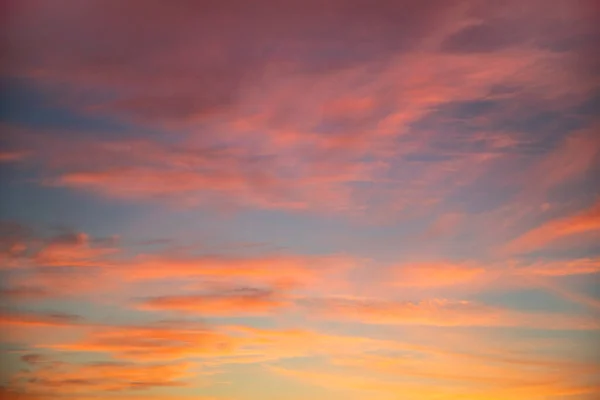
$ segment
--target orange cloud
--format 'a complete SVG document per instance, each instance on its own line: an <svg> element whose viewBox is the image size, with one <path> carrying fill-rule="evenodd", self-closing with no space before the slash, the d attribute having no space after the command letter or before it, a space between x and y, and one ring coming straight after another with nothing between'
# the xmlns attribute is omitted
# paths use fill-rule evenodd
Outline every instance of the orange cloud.
<svg viewBox="0 0 600 400"><path fill-rule="evenodd" d="M392 269L393 281L395 285L406 287L431 287L467 284L479 279L485 274L489 272L484 268L479 266L466 264L456 264L440 262L438 263L418 263L405 265Z"/></svg>
<svg viewBox="0 0 600 400"><path fill-rule="evenodd" d="M434 372L425 372L425 376L419 376L423 383L416 383L407 379L412 373L403 374L402 361L388 360L384 357L373 357L367 362L356 360L350 361L351 365L361 365L365 368L357 370L342 368L340 364L334 373L329 369L310 370L304 369L293 369L269 365L266 370L277 375L299 380L307 384L353 393L357 391L369 393L370 398L388 399L399 393L421 399L457 399L480 400L486 399L499 400L524 397L543 400L557 398L569 395L588 395L590 399L600 391L598 385L579 383L580 376L572 376L564 377L564 372L552 374L545 374L534 371L521 371L524 375L519 376L517 372L513 371L514 378L492 376L488 382L494 383L496 387L483 388L476 382L470 382L471 386L434 380L441 377ZM443 375L443 379L456 378L462 379L469 377L451 372Z"/></svg>
<svg viewBox="0 0 600 400"><path fill-rule="evenodd" d="M324 1L281 2L274 0L207 2L169 2L71 1L63 7L37 0L23 0L11 3L6 46L10 61L0 69L9 81L25 82L29 91L68 103L50 104L94 117L125 120L132 128L116 132L87 132L79 123L76 132L7 130L8 151L0 153L0 160L22 169L38 183L130 202L154 200L213 208L244 207L367 217L387 224L405 216L441 215L418 239L469 240L475 212L493 207L527 185L537 195L584 177L596 166L599 147L594 128L567 133L573 123L589 123L578 108L600 84L592 60L598 15L583 2L515 1L492 2L470 1ZM358 262L352 257L284 255L131 254L135 249L115 248L79 232L49 239L12 231L0 245L3 294L17 301L78 295L68 306L85 309L96 318L148 318L131 310L104 309L105 303L151 295L134 306L171 313L216 316L270 315L279 323L315 316L337 321L395 326L350 326L361 332L405 339L415 327L435 330L434 346L320 332L312 329L274 329L231 326L209 328L182 321L135 326L90 323L59 315L0 313L12 341L60 351L60 357L113 358L119 362L45 365L43 360L29 357L29 370L16 375L24 392L0 389L0 398L38 398L167 400L167 395L113 393L141 389L171 389L190 380L188 366L200 363L221 366L230 363L261 363L305 357L334 359L336 373L314 366L302 371L273 366L272 372L322 386L351 391L341 396L385 400L401 396L423 399L497 400L598 394L589 365L526 358L495 343L480 343L471 328L598 329L597 321L576 315L522 312L465 301L439 300L408 302L390 300L383 289L419 294L454 287L467 291L480 284L535 285L536 279L598 272L595 260L573 260L564 263L508 261L487 266L469 262L408 264L395 267L385 282L369 285L344 273ZM540 248L561 239L598 231L597 215L553 221L516 239L516 252ZM454 331L505 358L450 354L446 339ZM332 298L307 300L302 297L373 290L378 299ZM206 283L272 289L256 291L200 291ZM258 393L257 397L302 397L292 390L287 393ZM566 297L595 306L595 300L556 291ZM274 314L297 300L293 315ZM547 148L560 135L567 139L554 151ZM91 294L103 293L102 301L88 302ZM504 222L485 226L501 232ZM533 165L533 172L512 178ZM535 334L537 346L547 342ZM560 346L542 350L567 351Z"/></svg>
<svg viewBox="0 0 600 400"><path fill-rule="evenodd" d="M600 325L595 319L568 315L520 312L464 301L433 300L416 303L361 299L329 298L331 299L310 299L304 300L302 306L307 308L310 314L324 318L370 324L442 326L518 327L527 328L569 330L593 330L600 329Z"/></svg>
<svg viewBox="0 0 600 400"><path fill-rule="evenodd" d="M16 301L26 301L42 298L54 298L79 296L92 297L110 290L124 293L126 287L133 290L136 285L151 284L164 280L176 281L184 278L189 279L185 286L186 290L205 290L206 284L233 287L271 287L278 292L304 288L315 290L340 288L346 285L345 273L359 264L357 259L339 255L310 256L281 254L254 256L236 256L154 253L128 254L127 248L119 247L111 240L91 238L86 233L71 233L47 238L38 237L24 238L9 236L0 239L1 252L7 261L2 265L6 270L5 282L7 287L0 292ZM255 312L285 306L285 300L266 293L232 293L228 296L207 295L195 305L197 312L220 308L223 313L227 307L241 306L243 302ZM175 308L192 310L191 305L195 300L191 297L177 299L173 296L170 300L156 299L144 305L150 308ZM211 307L202 307L210 301Z"/></svg>
<svg viewBox="0 0 600 400"><path fill-rule="evenodd" d="M535 262L518 265L512 268L507 269L505 273L529 276L550 277L556 277L576 275L593 274L600 272L600 259L596 258L582 258L580 259L573 259L558 261L551 261Z"/></svg>
<svg viewBox="0 0 600 400"><path fill-rule="evenodd" d="M47 361L36 363L32 370L25 370L13 376L11 385L14 390L21 390L28 393L57 396L75 393L103 393L144 390L157 387L177 387L189 384L189 379L195 375L190 370L193 364L187 363L157 364L138 364L118 362L102 362L79 364Z"/></svg>
<svg viewBox="0 0 600 400"><path fill-rule="evenodd" d="M109 327L99 327L91 332L81 341L71 343L52 345L48 347L58 350L69 351L100 353L108 353L119 359L147 361L160 360L172 360L205 356L214 356L232 354L238 346L234 339L224 334L204 328L173 328L156 326L142 327L111 326Z"/></svg>
<svg viewBox="0 0 600 400"><path fill-rule="evenodd" d="M208 316L241 315L267 315L276 311L290 304L271 290L248 289L244 288L238 290L224 291L197 295L156 297L144 300L139 304L139 308L149 310L171 311L198 314Z"/></svg>
<svg viewBox="0 0 600 400"><path fill-rule="evenodd" d="M112 393L109 395L111 400L225 400L228 398L219 397L201 396L195 395L191 396L181 395L157 394L159 395L146 393L142 395L130 394ZM8 388L0 388L0 398L14 400L47 400L47 396L43 394L27 393L16 389ZM53 399L84 400L106 400L108 394L80 393L82 394L62 393L53 392Z"/></svg>
<svg viewBox="0 0 600 400"><path fill-rule="evenodd" d="M68 314L54 313L45 314L37 313L28 313L4 311L0 313L0 320L3 325L42 327L71 327L79 324L80 320L78 316Z"/></svg>
<svg viewBox="0 0 600 400"><path fill-rule="evenodd" d="M35 255L33 261L36 265L43 266L72 266L76 267L83 266L97 266L103 261L105 256L117 252L116 248L94 245L90 243L90 239L87 234L78 232L71 234L59 236L52 239Z"/></svg>
<svg viewBox="0 0 600 400"><path fill-rule="evenodd" d="M510 242L505 246L504 251L512 253L523 253L538 249L561 239L565 239L572 236L590 233L594 233L600 230L600 201L597 201L592 207L577 214L549 221L536 228L529 231Z"/></svg>
<svg viewBox="0 0 600 400"><path fill-rule="evenodd" d="M414 348L407 344L390 340L376 339L358 336L331 334L305 329L262 329L243 326L228 326L223 329L234 334L242 345L242 354L261 356L268 360L313 356L327 356L349 354L355 354L370 351L398 349L410 349L414 351Z"/></svg>
<svg viewBox="0 0 600 400"><path fill-rule="evenodd" d="M600 272L600 260L593 258L570 259L561 261L543 260L523 260L518 258L502 262L491 262L487 265L471 262L458 263L454 262L412 263L392 267L385 277L387 283L407 289L417 289L421 291L427 289L440 290L444 288L453 288L461 290L485 290L495 287L501 287L519 285L530 287L536 286L537 278L557 278L576 275L593 274Z"/></svg>
<svg viewBox="0 0 600 400"><path fill-rule="evenodd" d="M355 357L342 358L333 360L334 365L357 367L371 373L408 377L431 379L440 383L456 382L462 386L484 388L490 392L511 387L534 386L554 383L559 380L576 379L576 376L592 376L600 366L596 363L580 361L569 361L561 359L548 359L542 356L536 355L529 359L525 358L512 359L506 357L501 353L511 351L507 348L497 350L501 354L493 355L465 354L450 352L439 352L416 356L401 356L368 354ZM563 373L566 367L571 372L567 378Z"/></svg>
<svg viewBox="0 0 600 400"><path fill-rule="evenodd" d="M0 323L4 327L0 331L0 339L4 342L23 344L36 345L42 343L42 338L49 343L60 340L69 335L77 334L91 326L90 324L83 320L78 316L69 314L45 312L47 313L20 312L13 310L2 310L0 313Z"/></svg>
<svg viewBox="0 0 600 400"><path fill-rule="evenodd" d="M12 286L6 289L0 289L0 298L9 299L13 301L31 301L45 299L53 297L54 293L51 292L46 289L42 288L27 286Z"/></svg>
<svg viewBox="0 0 600 400"><path fill-rule="evenodd" d="M2 268L37 267L95 267L107 262L107 256L119 252L117 248L105 242L103 243L92 239L84 232L74 232L47 237L36 236L22 227L15 227L5 226L6 231L2 236L2 257L7 261L2 264Z"/></svg>
<svg viewBox="0 0 600 400"><path fill-rule="evenodd" d="M223 326L213 329L182 322L179 327L172 324L141 326L109 326L97 325L86 331L84 338L48 344L36 344L40 347L69 352L106 353L117 359L148 363L146 362L188 359L201 359L205 365L217 365L262 362L290 358L320 355L325 356L351 354L388 349L421 350L418 346L414 348L409 344L386 340L355 336L331 334L305 329L264 329L245 326Z"/></svg>
<svg viewBox="0 0 600 400"><path fill-rule="evenodd" d="M229 284L239 281L248 281L263 284L267 283L283 288L316 284L326 277L333 277L355 266L355 261L347 257L333 256L288 256L284 255L252 257L187 256L189 257L165 257L150 255L141 255L127 262L125 266L111 271L125 279L134 280L150 280L189 277L203 277L226 280Z"/></svg>

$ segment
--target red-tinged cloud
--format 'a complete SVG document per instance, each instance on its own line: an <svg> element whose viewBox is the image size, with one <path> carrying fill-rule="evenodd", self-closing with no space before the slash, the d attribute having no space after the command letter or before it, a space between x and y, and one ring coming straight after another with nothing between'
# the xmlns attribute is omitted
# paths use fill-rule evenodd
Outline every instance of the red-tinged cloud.
<svg viewBox="0 0 600 400"><path fill-rule="evenodd" d="M539 249L559 241L579 235L592 234L597 233L600 229L600 202L596 202L593 206L588 209L573 215L548 221L518 237L510 242L505 246L504 251L511 253L525 253Z"/></svg>
<svg viewBox="0 0 600 400"><path fill-rule="evenodd" d="M596 320L582 316L541 313L530 313L506 309L465 301L436 300L417 302L419 303L362 299L332 298L330 299L306 299L301 304L310 315L328 319L368 324L397 325L411 325L453 327L508 327L556 330L598 330L600 326Z"/></svg>
<svg viewBox="0 0 600 400"><path fill-rule="evenodd" d="M289 305L289 302L277 294L270 290L246 288L237 289L206 293L197 295L171 296L156 297L147 299L139 303L138 308L146 310L167 311L178 312L208 316L265 315L270 315Z"/></svg>

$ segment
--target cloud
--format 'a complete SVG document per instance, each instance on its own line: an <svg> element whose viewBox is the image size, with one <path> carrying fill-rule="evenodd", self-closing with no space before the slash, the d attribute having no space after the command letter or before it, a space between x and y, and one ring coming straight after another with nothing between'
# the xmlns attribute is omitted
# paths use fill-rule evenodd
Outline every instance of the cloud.
<svg viewBox="0 0 600 400"><path fill-rule="evenodd" d="M589 126L566 135L556 146L533 165L530 171L523 176L523 185L526 196L539 195L549 190L558 188L580 181L584 178L594 176L593 174L598 172L598 161L600 157L600 140L597 134L599 127L598 122L594 121Z"/></svg>
<svg viewBox="0 0 600 400"><path fill-rule="evenodd" d="M533 281L534 284L541 288L566 300L583 306L590 310L597 312L600 311L600 300L577 291L570 290L542 276L543 277L536 277ZM593 272L595 273L600 272L597 263L596 268Z"/></svg>
<svg viewBox="0 0 600 400"><path fill-rule="evenodd" d="M249 288L241 288L228 291L211 292L197 295L155 297L146 299L139 303L138 308L145 310L171 311L212 316L261 315L269 315L290 304L281 296L270 290L255 289Z"/></svg>
<svg viewBox="0 0 600 400"><path fill-rule="evenodd" d="M508 48L522 43L524 37L519 37L519 33L511 30L509 26L501 26L492 22L488 23L479 23L470 25L451 35L444 40L441 45L441 51L457 53L479 53L494 52Z"/></svg>
<svg viewBox="0 0 600 400"><path fill-rule="evenodd" d="M380 365L358 371L354 371L346 369L333 372L329 369L310 370L303 368L292 369L279 366L269 365L266 369L273 374L301 381L305 384L313 385L335 390L343 390L349 393L362 392L369 392L370 397L386 399L400 392L421 399L437 399L441 397L446 398L476 400L487 399L500 400L510 397L518 397L523 396L534 399L560 398L560 396L579 395L596 395L600 389L597 385L578 382L576 377L558 380L556 375L541 375L541 379L535 379L535 373L529 372L526 378L505 379L503 384L501 378L491 378L501 386L494 388L483 389L480 385L469 386L445 383L441 389L440 386L428 384L431 380L431 374L428 378L420 377L426 381L421 384L404 380L408 375L399 374L395 376L391 374L384 376L372 376L373 370L381 372L382 366ZM367 371L371 372L370 376Z"/></svg>
<svg viewBox="0 0 600 400"><path fill-rule="evenodd" d="M579 275L594 274L600 272L600 259L596 258L583 258L579 259L573 259L557 261L542 261L526 263L512 268L507 271L508 274L512 273L523 276L556 277Z"/></svg>
<svg viewBox="0 0 600 400"><path fill-rule="evenodd" d="M45 237L36 232L22 233L27 229L20 228L0 236L3 256L7 260L2 264L5 286L0 293L14 301L30 301L42 299L71 298L75 297L106 302L106 292L120 293L121 300L126 301L136 293L147 291L150 285L161 286L178 285L187 293L175 295L162 289L161 293L136 305L147 309L181 311L209 314L232 314L236 308L242 313L263 313L286 307L285 295L292 290L324 290L339 289L347 285L346 273L360 264L358 259L341 255L324 255L270 254L239 256L220 254L199 254L195 251L138 253L111 240L95 238L81 232L71 232ZM107 301L118 301L115 296Z"/></svg>
<svg viewBox="0 0 600 400"><path fill-rule="evenodd" d="M548 221L514 239L505 246L504 251L511 253L525 253L540 249L552 243L572 237L577 235L592 234L596 232L600 229L600 202L598 201L588 209L572 215Z"/></svg>
<svg viewBox="0 0 600 400"><path fill-rule="evenodd" d="M393 281L395 285L405 287L435 287L467 284L479 280L485 274L489 272L481 266L465 264L457 264L440 262L438 263L419 263L403 265L396 267L392 269Z"/></svg>
<svg viewBox="0 0 600 400"><path fill-rule="evenodd" d="M43 355L37 354L26 354L22 356L21 355L21 360L28 364L33 365L40 363L49 362L48 358Z"/></svg>
<svg viewBox="0 0 600 400"><path fill-rule="evenodd" d="M51 235L45 235L40 231L5 223L5 231L0 233L0 257L3 261L0 267L5 285L0 291L10 301L26 301L62 298L71 298L75 296L91 296L115 287L119 282L112 281L104 274L103 270L114 263L113 257L121 251L113 241L100 238L93 238L82 232L69 231Z"/></svg>
<svg viewBox="0 0 600 400"><path fill-rule="evenodd" d="M7 310L0 312L0 318L5 325L40 327L70 327L77 326L80 321L80 317L75 315L60 313L24 313Z"/></svg>
<svg viewBox="0 0 600 400"><path fill-rule="evenodd" d="M33 369L20 372L12 377L12 387L16 390L21 390L27 393L58 396L75 393L103 393L137 391L160 387L177 387L189 384L189 379L195 375L190 370L192 365L188 363L154 364L141 364L118 362L105 362L83 363L79 364L62 362L50 362L46 363L34 363Z"/></svg>
<svg viewBox="0 0 600 400"><path fill-rule="evenodd" d="M91 243L88 235L81 232L76 232L57 236L49 240L45 245L34 257L34 264L41 266L66 266L77 267L96 266L103 261L105 255L117 252L116 248L101 246Z"/></svg>
<svg viewBox="0 0 600 400"><path fill-rule="evenodd" d="M143 8L92 2L82 5L69 4L69 13L59 13L36 0L15 8L6 40L11 60L4 73L26 76L39 85L64 84L59 91L66 97L75 96L72 106L91 114L125 118L138 125L140 134L115 136L108 131L101 140L88 132L37 134L16 149L32 153L25 165L41 167L44 184L86 191L131 202L157 199L189 205L234 206L301 211L366 213L369 209L392 215L409 208L398 204L402 201L415 208L427 208L431 199L444 199L478 177L488 176L489 168L501 168L496 158L505 158L534 141L531 134L519 135L502 125L505 115L516 112L525 119L538 112L564 111L589 95L591 76L568 73L573 54L550 50L547 45L567 34L565 27L572 27L575 37L588 36L593 27L583 7L563 5L521 7L507 2L504 9L475 2L395 2L329 1L325 5L312 1L302 7L281 5L265 0L249 11L237 1L220 6L185 3L176 8L154 3ZM460 118L460 111L450 113L449 119L459 119L482 134L462 134L472 140L456 141L448 123L441 129L427 129L436 119L436 108L450 104L474 104L488 101L502 103L503 113L484 109L477 118ZM145 134L149 128L164 128L173 134ZM438 162L415 162L433 156ZM499 88L514 88L499 95ZM469 45L481 53L471 55Z"/></svg>
<svg viewBox="0 0 600 400"><path fill-rule="evenodd" d="M162 395L146 394L142 395L128 394L117 394L113 393L109 396L114 400L222 400L227 399L222 397L189 396L181 395ZM27 393L20 391L0 387L0 396L4 396L3 398L14 400L45 400L47 397L43 395ZM102 400L106 399L106 394L75 394L77 395L55 393L54 398L58 399L81 400Z"/></svg>
<svg viewBox="0 0 600 400"><path fill-rule="evenodd" d="M455 5L437 1L398 5L388 1L380 1L375 8L361 1L346 2L329 1L324 5L315 1L283 7L275 1L263 0L250 9L241 2L234 0L218 6L206 3L198 4L186 1L177 7L171 7L155 2L142 8L132 4L124 7L117 2L106 3L92 2L82 5L68 3L70 13L58 13L38 1L30 1L13 8L8 45L12 59L9 71L49 78L117 86L126 84L136 89L127 100L148 96L147 87L141 84L147 78L154 78L153 92L158 110L168 116L173 109L177 117L186 108L191 116L232 101L241 84L274 58L306 63L302 66L309 70L329 70L388 53L413 48L420 37L444 17L444 12ZM345 50L336 58L326 52L334 46ZM131 101L130 110L145 110L139 103ZM288 43L291 51L286 52L279 47ZM136 29L132 29L127 21L135 21ZM48 45L60 40L64 46ZM40 32L31 32L31 26L37 26ZM168 100L175 101L176 107L169 107ZM111 33L100 33L109 25Z"/></svg>
<svg viewBox="0 0 600 400"><path fill-rule="evenodd" d="M334 320L370 324L395 325L413 325L451 327L505 327L556 330L596 330L600 327L595 320L582 316L541 313L529 313L490 306L467 301L435 300L416 302L407 302L343 298L305 299L302 304L312 316Z"/></svg>
<svg viewBox="0 0 600 400"><path fill-rule="evenodd" d="M241 354L248 354L262 357L267 360L274 360L290 358L316 356L331 356L335 355L354 354L370 351L410 348L414 350L410 345L392 340L379 339L360 336L322 332L316 330L296 328L280 329L263 329L245 326L230 326L223 328L237 336L240 335L238 339L243 346Z"/></svg>
<svg viewBox="0 0 600 400"><path fill-rule="evenodd" d="M527 286L534 285L533 280L539 278L557 278L580 275L594 274L600 272L600 260L592 257L588 258L574 258L565 260L535 259L530 260L518 258L514 258L503 261L494 261L486 264L472 261L459 262L447 261L409 263L390 266L384 277L386 283L396 287L401 287L406 290L417 289L421 291L428 289L440 290L450 287L465 290L475 289L486 290L499 286L523 285Z"/></svg>
<svg viewBox="0 0 600 400"><path fill-rule="evenodd" d="M21 161L29 155L25 152L12 151L4 151L0 152L0 163Z"/></svg>
<svg viewBox="0 0 600 400"><path fill-rule="evenodd" d="M14 224L0 224L1 296L18 306L37 310L48 302L86 313L86 320L54 313L1 311L3 342L24 345L23 367L0 397L87 400L177 399L160 393L193 392L183 386L201 381L207 368L234 374L233 397L261 363L273 373L336 390L348 390L346 397L439 399L493 400L594 394L593 365L576 359L590 356L587 345L570 339L576 335L588 338L600 327L589 315L529 312L464 300L474 293L540 288L596 310L597 300L562 288L566 277L598 274L598 259L582 255L567 261L520 258L525 253L597 233L597 207L573 216L558 216L523 234L507 246L510 257L488 260L488 240L496 247L512 225L590 200L588 186L598 168L597 127L589 110L600 82L595 71L596 13L586 1L474 1L309 0L292 4L269 0L142 2L57 0L51 5L41 0L22 0L9 6L0 75L11 81L20 111L8 120L24 126L3 126L0 161L38 190L83 192L135 206L148 201L180 207L310 213L335 218L390 224L404 222L383 232L357 223L333 242L358 254L389 239L389 250L368 254L371 259L340 255L224 251L208 254L201 248L166 252L109 242L80 231L45 235ZM535 355L499 342L519 342L535 335ZM427 252L434 261L407 262L389 257L389 251L407 260ZM187 319L146 322L157 315ZM19 184L10 186L16 200L23 194ZM193 322L206 315L214 327ZM433 332L430 345L422 345L426 331ZM499 340L483 341L489 331ZM460 347L448 339L456 332ZM541 353L560 354L560 360Z"/></svg>
<svg viewBox="0 0 600 400"><path fill-rule="evenodd" d="M62 344L56 344L48 347L56 350L95 353L107 353L118 359L144 361L173 360L206 356L214 356L232 354L238 345L232 338L224 334L206 328L190 327L175 328L162 326L106 326L93 330L82 341Z"/></svg>
<svg viewBox="0 0 600 400"><path fill-rule="evenodd" d="M18 286L14 286L6 289L0 289L0 298L5 299L9 299L13 301L17 300L28 301L32 301L50 298L54 295L46 289L37 287Z"/></svg>
<svg viewBox="0 0 600 400"><path fill-rule="evenodd" d="M484 388L488 392L526 386L535 386L555 383L562 370L568 366L558 361L553 365L551 361L543 365L541 360L537 369L532 369L530 364L519 365L504 362L501 358L482 358L466 356L462 357L453 355L433 358L407 357L396 357L389 355L376 355L370 354L357 357L336 359L332 360L335 365L357 368L366 372L395 376L399 378L414 377L421 379L426 379L441 383L453 383L465 387ZM573 380L575 374L592 375L598 366L594 363L574 363L571 367L572 375L567 378Z"/></svg>
<svg viewBox="0 0 600 400"><path fill-rule="evenodd" d="M2 266L4 269L34 267L97 267L107 260L106 256L111 255L119 250L110 243L93 240L84 232L68 232L45 237L25 227L5 222L0 236L2 257L5 261Z"/></svg>
<svg viewBox="0 0 600 400"><path fill-rule="evenodd" d="M137 326L129 326L97 325L80 340L48 344L41 347L66 352L105 353L117 359L140 362L149 362L173 360L201 360L206 363L216 365L257 362L315 355L350 354L363 351L391 348L405 348L406 345L389 340L373 339L357 336L329 334L307 329L264 329L238 325L224 326L213 329L183 322L179 326L160 324Z"/></svg>
<svg viewBox="0 0 600 400"><path fill-rule="evenodd" d="M253 257L197 256L182 256L141 255L126 263L126 268L111 270L117 275L129 280L136 281L183 278L209 278L218 282L219 280L231 283L240 282L249 282L257 284L265 284L283 288L290 288L320 283L326 277L333 278L353 267L357 262L351 258L335 256L310 256L280 255Z"/></svg>
<svg viewBox="0 0 600 400"><path fill-rule="evenodd" d="M101 140L94 138L66 139L61 131L43 134L12 129L13 137L22 147L33 148L36 160L46 169L41 183L48 186L59 186L88 191L101 195L131 201L151 199L165 201L177 205L246 206L298 210L317 209L324 210L343 209L351 206L351 189L347 185L353 182L368 180L374 166L356 160L354 156L328 159L318 156L303 172L292 167L305 156L300 154L292 155L276 149L255 150L244 147L230 134L222 134L226 141L200 144L193 137L168 143L161 140L137 139ZM257 137L257 144L263 140Z"/></svg>
<svg viewBox="0 0 600 400"><path fill-rule="evenodd" d="M21 258L27 250L27 243L33 239L32 232L26 227L15 222L5 221L0 221L0 261L2 262L2 266L9 266Z"/></svg>

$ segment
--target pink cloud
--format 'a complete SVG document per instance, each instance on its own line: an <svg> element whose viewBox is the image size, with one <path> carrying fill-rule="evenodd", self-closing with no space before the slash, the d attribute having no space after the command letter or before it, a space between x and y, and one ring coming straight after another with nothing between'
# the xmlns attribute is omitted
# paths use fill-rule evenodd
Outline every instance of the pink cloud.
<svg viewBox="0 0 600 400"><path fill-rule="evenodd" d="M492 18L497 8L473 3L428 1L423 4L380 2L377 6L331 1L324 5L312 1L302 7L260 1L252 11L233 1L235 7L186 4L177 9L156 3L142 8L102 3L70 4L68 13L59 13L38 1L31 0L14 7L8 49L16 49L9 71L48 83L67 82L66 88L107 90L112 98L81 106L91 112L118 115L153 126L166 126L179 134L157 140L64 140L51 146L33 144L32 157L44 166L46 183L128 200L159 198L194 204L229 202L250 207L363 213L384 208L383 214L396 214L408 208L398 204L402 201L423 209L448 195L499 166L495 160L511 150L529 139L516 140L512 131L477 154L441 151L431 144L446 135L438 132L415 132L414 124L429 117L442 105L481 100L499 87L518 87L517 104L556 109L572 105L589 94L589 76L575 76L566 69L574 54L551 51L538 42L561 40L566 28L550 29L567 14L578 38L593 29L586 11L563 5L521 7L508 2L502 18ZM415 169L403 157L422 153L454 158L450 161L421 165L409 178L401 172ZM476 39L483 52L455 51L470 29L480 29ZM485 128L485 137L499 134L491 119ZM369 182L372 193L356 186ZM454 43L454 51L444 51L448 42Z"/></svg>

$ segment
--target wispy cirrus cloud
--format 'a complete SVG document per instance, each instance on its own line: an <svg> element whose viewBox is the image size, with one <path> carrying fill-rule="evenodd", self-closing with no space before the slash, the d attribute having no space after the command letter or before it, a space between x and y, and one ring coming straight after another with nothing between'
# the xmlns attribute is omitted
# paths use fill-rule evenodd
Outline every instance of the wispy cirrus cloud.
<svg viewBox="0 0 600 400"><path fill-rule="evenodd" d="M240 288L229 290L224 290L193 295L154 297L142 300L137 307L143 310L170 311L208 316L247 315L268 315L290 305L284 296L267 289Z"/></svg>
<svg viewBox="0 0 600 400"><path fill-rule="evenodd" d="M552 243L578 235L595 234L600 228L600 202L596 202L589 209L567 216L548 221L516 238L505 246L505 251L515 253L533 251Z"/></svg>
<svg viewBox="0 0 600 400"><path fill-rule="evenodd" d="M120 362L101 362L81 364L48 361L38 361L34 363L28 362L32 369L23 371L13 377L13 385L16 390L22 390L33 394L38 393L43 396L58 396L67 394L96 392L103 393L134 391L141 391L153 388L175 387L189 385L189 378L193 376L189 371L191 363L155 364L140 364Z"/></svg>
<svg viewBox="0 0 600 400"><path fill-rule="evenodd" d="M501 367L496 369L495 374L486 378L486 370L475 371L472 375L455 373L456 368L445 371L443 366L440 372L429 368L421 372L417 366L420 360L406 360L374 356L367 356L361 359L338 360L335 370L331 368L322 368L317 371L306 369L294 369L278 366L268 366L268 371L279 376L300 381L306 384L353 393L357 391L362 393L367 392L371 397L384 399L399 391L425 399L434 399L442 396L453 399L463 398L472 400L487 399L502 399L508 396L528 396L535 399L558 398L572 395L593 396L599 387L593 384L579 383L576 375L558 378L558 372L550 370L535 370L523 371L519 374L515 370L503 371ZM419 384L408 380L411 375L419 378L423 383ZM443 389L436 385L427 384L432 381L439 385L443 385ZM590 368L594 371L595 366L581 366Z"/></svg>
<svg viewBox="0 0 600 400"><path fill-rule="evenodd" d="M304 301L304 305L312 315L327 319L373 324L394 325L468 326L475 327L515 327L556 330L596 330L600 327L594 319L586 316L552 314L548 313L529 313L465 301L442 300L438 299L418 302L386 301L366 299L329 298L331 299L308 299Z"/></svg>
<svg viewBox="0 0 600 400"><path fill-rule="evenodd" d="M459 2L393 5L385 1L375 7L332 1L326 7L312 3L296 13L267 2L256 5L270 10L253 20L240 10L187 4L176 10L155 4L141 12L134 7L119 8L121 15L132 15L141 29L135 33L111 12L113 7L94 3L73 8L70 14L51 19L52 12L37 2L13 9L14 28L8 44L21 47L8 71L45 82L66 82L68 86L111 91L108 101L101 96L87 108L113 116L117 115L153 126L163 123L178 126L179 134L168 137L148 135L143 140L67 140L48 147L29 143L25 148L46 164L46 183L128 200L167 199L193 204L232 202L240 206L294 210L361 212L382 206L371 198L389 198L390 213L399 212L393 205L403 198L415 206L427 199L444 197L458 189L443 182L467 182L503 165L495 164L533 144L541 141L502 123L508 113L518 125L544 113L577 106L589 96L589 87L599 84L592 75L576 76L563 72L574 57L551 46L564 39L566 27L554 29L568 7L552 5L541 16L537 7L521 7L507 2L503 17L492 17L496 7ZM588 13L569 9L569 19L578 22L567 35L585 39L594 29ZM444 127L478 129L486 134L465 134L449 148L443 141L451 132L440 135L434 127L444 112ZM220 18L232 25L228 34L206 35ZM312 33L298 27L317 22L331 25L332 29ZM38 45L50 37L65 45L52 51ZM111 36L121 37L119 46L100 33L99 26L111 26ZM438 162L415 164L414 159L436 157ZM374 185L373 195L361 189L360 184ZM195 31L204 40L188 40ZM466 37L476 32L477 44ZM261 24L267 18L278 23ZM534 105L532 115L523 113ZM410 178L401 172L412 169ZM132 45L137 51L122 51ZM152 37L154 46L144 44ZM247 45L240 52L239 41Z"/></svg>

